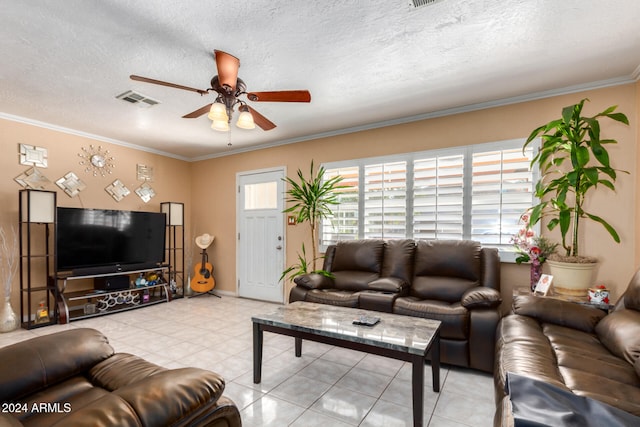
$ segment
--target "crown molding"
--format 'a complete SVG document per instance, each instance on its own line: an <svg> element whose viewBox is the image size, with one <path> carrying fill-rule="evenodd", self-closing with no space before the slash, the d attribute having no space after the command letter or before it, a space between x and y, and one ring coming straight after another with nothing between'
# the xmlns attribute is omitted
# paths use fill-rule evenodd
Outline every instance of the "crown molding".
<svg viewBox="0 0 640 427"><path fill-rule="evenodd" d="M447 109L407 117L324 132L297 138L289 139L271 143L263 144L258 147L250 147L242 149L236 149L220 153L192 158L194 162L216 158L284 145L364 131L391 126L475 111L554 97L569 94L633 83L640 79L640 64L631 75L582 84L544 91L536 92L519 96L506 98Z"/></svg>
<svg viewBox="0 0 640 427"><path fill-rule="evenodd" d="M2 119L30 125L77 136L96 140L141 151L185 161L193 161L189 158L139 145L86 132L60 126L32 119L0 112L0 119Z"/></svg>
<svg viewBox="0 0 640 427"><path fill-rule="evenodd" d="M582 84L506 98L435 111L423 114L324 132L259 145L259 146L234 149L220 153L190 158L110 138L35 120L0 112L0 118L92 139L188 162L196 162L280 146L312 140L325 138L347 134L441 117L537 100L591 90L599 89L633 83L640 80L640 64L630 75Z"/></svg>

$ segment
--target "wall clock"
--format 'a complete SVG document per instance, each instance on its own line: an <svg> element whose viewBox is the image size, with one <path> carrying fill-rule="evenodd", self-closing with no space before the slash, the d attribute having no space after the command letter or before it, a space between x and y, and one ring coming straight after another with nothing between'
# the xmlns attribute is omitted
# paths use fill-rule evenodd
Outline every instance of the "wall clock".
<svg viewBox="0 0 640 427"><path fill-rule="evenodd" d="M113 162L114 158L109 155L109 150L105 150L100 146L96 147L91 145L87 148L82 146L82 152L78 154L81 159L80 164L81 165L85 166L85 172L92 173L94 177L100 175L103 177L112 173L112 170L115 166Z"/></svg>

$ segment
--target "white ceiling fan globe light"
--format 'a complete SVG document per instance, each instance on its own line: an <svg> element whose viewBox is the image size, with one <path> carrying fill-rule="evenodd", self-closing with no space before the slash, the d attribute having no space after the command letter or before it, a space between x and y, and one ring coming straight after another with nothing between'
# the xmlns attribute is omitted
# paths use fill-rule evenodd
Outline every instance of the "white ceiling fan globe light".
<svg viewBox="0 0 640 427"><path fill-rule="evenodd" d="M228 122L229 118L226 111L226 107L220 103L216 102L211 105L210 111L208 115L208 118L213 121L221 121Z"/></svg>
<svg viewBox="0 0 640 427"><path fill-rule="evenodd" d="M228 121L216 120L214 120L211 126L211 128L217 131L224 132L229 131L229 126Z"/></svg>
<svg viewBox="0 0 640 427"><path fill-rule="evenodd" d="M240 113L236 126L242 129L249 129L247 130L255 129L255 124L253 118L253 117L250 112L246 111L244 111Z"/></svg>

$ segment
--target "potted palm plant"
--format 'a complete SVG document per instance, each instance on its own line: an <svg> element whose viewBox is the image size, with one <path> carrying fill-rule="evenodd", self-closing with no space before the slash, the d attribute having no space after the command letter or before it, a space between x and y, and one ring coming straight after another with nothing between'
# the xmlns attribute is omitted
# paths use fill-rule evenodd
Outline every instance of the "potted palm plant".
<svg viewBox="0 0 640 427"><path fill-rule="evenodd" d="M280 280L289 275L289 280L297 276L314 272L326 275L331 274L317 268L317 262L320 257L317 256L317 231L321 220L332 215L331 206L339 204L335 191L346 186L338 185L344 177L338 175L325 180L325 170L322 166L315 172L313 160L311 164L309 178L305 178L301 169L297 170L298 181L288 177L284 179L290 186L286 193L288 197L286 201L292 205L283 211L287 213L293 213L297 223L308 222L312 249L311 261L307 261L304 243L302 247L302 254L298 253L298 263L287 268L282 274Z"/></svg>
<svg viewBox="0 0 640 427"><path fill-rule="evenodd" d="M538 164L541 176L536 185L535 195L541 202L530 209L530 224L534 225L544 217L548 218L547 226L549 230L559 227L564 255L554 255L547 260L554 278L554 288L560 293L579 295L586 295L586 289L591 286L592 272L596 265L596 259L582 256L579 250L579 228L583 219L593 221L603 226L616 243L620 243L620 237L614 228L604 219L592 213L585 211L584 206L588 196L597 188L606 188L615 192L615 183L619 170L612 168L606 145L617 144L617 140L601 138L599 118L607 118L628 125L628 118L622 113L614 112L618 106L612 106L591 117L582 116L582 110L587 99L582 99L579 103L563 108L561 117L533 130L525 143L525 148L537 137L541 138L541 148L532 160L531 165ZM568 268L579 276L569 279L558 268Z"/></svg>

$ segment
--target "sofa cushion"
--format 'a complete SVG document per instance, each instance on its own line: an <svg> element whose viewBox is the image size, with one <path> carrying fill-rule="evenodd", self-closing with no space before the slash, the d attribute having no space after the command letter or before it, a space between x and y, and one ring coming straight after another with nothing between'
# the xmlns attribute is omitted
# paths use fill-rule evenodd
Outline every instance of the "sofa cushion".
<svg viewBox="0 0 640 427"><path fill-rule="evenodd" d="M411 288L411 295L424 299L440 300L452 303L461 300L463 293L469 288L480 286L481 270L480 257L481 247L478 242L465 240L455 241L419 240L416 244L414 275Z"/></svg>
<svg viewBox="0 0 640 427"><path fill-rule="evenodd" d="M362 271L337 271L332 273L334 277L333 278L335 289L349 291L360 291L369 289L368 287L369 283L380 278L377 273Z"/></svg>
<svg viewBox="0 0 640 427"><path fill-rule="evenodd" d="M314 289L309 291L306 296L306 300L304 301L347 307L356 308L358 307L359 297L357 292L338 290L318 290Z"/></svg>
<svg viewBox="0 0 640 427"><path fill-rule="evenodd" d="M469 338L469 311L463 307L458 303L450 304L442 301L430 300L423 300L411 296L397 298L394 304L393 313L442 321L440 332L440 336L444 338L464 340Z"/></svg>
<svg viewBox="0 0 640 427"><path fill-rule="evenodd" d="M534 318L541 322L565 326L587 332L593 332L594 328L599 321L606 316L606 313L596 308L565 301L550 298L546 298L530 295L514 295L512 307L514 313Z"/></svg>
<svg viewBox="0 0 640 427"><path fill-rule="evenodd" d="M631 280L625 293L624 298L624 304L626 308L635 310L640 312L640 269L634 275Z"/></svg>
<svg viewBox="0 0 640 427"><path fill-rule="evenodd" d="M633 365L640 356L640 313L634 310L625 309L618 310L606 316L596 327L596 334L605 346L614 354L623 358Z"/></svg>
<svg viewBox="0 0 640 427"><path fill-rule="evenodd" d="M401 279L410 284L413 273L415 248L415 242L412 240L404 239L402 240L393 240L385 241L384 246L384 253L381 273L382 277L393 277Z"/></svg>
<svg viewBox="0 0 640 427"><path fill-rule="evenodd" d="M96 330L85 328L64 331L54 334L39 337L35 340L23 341L0 349L0 360L12 360L14 363L0 363L0 377L4 386L0 390L0 403L21 398L86 371L92 366L112 356L114 352L106 337ZM68 357L71 353L75 357Z"/></svg>
<svg viewBox="0 0 640 427"><path fill-rule="evenodd" d="M358 271L375 273L379 275L382 265L382 258L384 247L384 240L364 240L340 241L336 246L332 267L332 272L343 271Z"/></svg>

